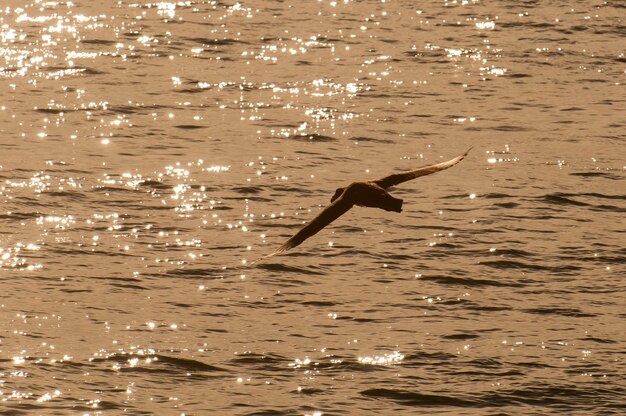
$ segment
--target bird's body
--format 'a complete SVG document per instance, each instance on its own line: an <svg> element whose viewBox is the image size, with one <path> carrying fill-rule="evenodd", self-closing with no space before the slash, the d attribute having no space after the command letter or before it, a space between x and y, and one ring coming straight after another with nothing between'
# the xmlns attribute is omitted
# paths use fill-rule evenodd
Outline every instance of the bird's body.
<svg viewBox="0 0 626 416"><path fill-rule="evenodd" d="M342 189L340 196L346 200L351 201L355 205L365 207L380 208L388 211L401 212L403 200L393 197L384 189L374 182L368 181L370 182L354 182L347 187ZM334 202L332 198L330 202Z"/></svg>
<svg viewBox="0 0 626 416"><path fill-rule="evenodd" d="M403 201L390 195L386 190L391 187L418 177L431 174L449 168L460 162L469 152L471 148L462 155L448 161L433 165L427 166L411 171L390 175L375 181L355 182L344 188L337 189L331 200L331 204L280 247L272 253L265 257L270 257L287 251L299 245L305 240L318 232L346 212L355 205L365 207L379 208L388 211L401 212Z"/></svg>

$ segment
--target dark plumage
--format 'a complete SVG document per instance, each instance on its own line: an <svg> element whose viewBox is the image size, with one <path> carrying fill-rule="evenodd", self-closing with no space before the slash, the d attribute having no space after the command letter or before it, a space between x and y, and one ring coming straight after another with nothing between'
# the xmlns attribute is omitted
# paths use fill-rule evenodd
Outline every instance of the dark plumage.
<svg viewBox="0 0 626 416"><path fill-rule="evenodd" d="M360 206L378 208L388 211L401 212L403 201L390 195L385 189L416 178L450 168L461 161L469 152L471 148L462 155L448 161L424 167L411 171L390 175L375 181L357 182L351 184L344 188L338 188L331 199L331 204L274 252L265 257L270 257L287 251L299 245L308 238L316 234L326 226L342 215L355 205Z"/></svg>

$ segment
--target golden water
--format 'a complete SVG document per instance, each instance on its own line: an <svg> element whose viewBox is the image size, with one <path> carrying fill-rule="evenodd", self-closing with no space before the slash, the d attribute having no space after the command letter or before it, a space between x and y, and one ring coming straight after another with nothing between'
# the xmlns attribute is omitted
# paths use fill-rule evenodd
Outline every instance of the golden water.
<svg viewBox="0 0 626 416"><path fill-rule="evenodd" d="M624 414L625 273L626 245L624 7L621 2L325 1L257 1L105 2L9 1L0 11L0 414L316 415L405 414L503 415ZM449 170L401 185L391 193L405 201L402 214L357 207L289 253L246 268L247 263L272 251L327 205L336 187L452 158L473 145L469 158Z"/></svg>

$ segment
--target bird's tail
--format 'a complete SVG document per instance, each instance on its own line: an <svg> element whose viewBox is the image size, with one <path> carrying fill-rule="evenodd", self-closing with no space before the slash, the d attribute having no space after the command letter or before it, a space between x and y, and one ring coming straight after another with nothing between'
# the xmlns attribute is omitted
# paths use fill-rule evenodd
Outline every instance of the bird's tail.
<svg viewBox="0 0 626 416"><path fill-rule="evenodd" d="M401 199L396 199L396 204L394 208L394 211L399 213L403 211L402 210L403 200Z"/></svg>

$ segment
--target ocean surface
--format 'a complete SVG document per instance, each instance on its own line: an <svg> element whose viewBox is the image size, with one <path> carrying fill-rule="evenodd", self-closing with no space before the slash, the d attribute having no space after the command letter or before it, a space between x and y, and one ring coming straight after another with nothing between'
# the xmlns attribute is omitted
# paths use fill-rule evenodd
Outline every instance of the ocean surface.
<svg viewBox="0 0 626 416"><path fill-rule="evenodd" d="M0 8L0 414L5 415L620 415L626 414L626 6L623 1L395 1L185 1L173 2L8 0ZM448 170L402 184L390 192L404 201L403 213L356 207L290 252L252 263L275 249L327 206L335 188L454 158L473 146L468 158Z"/></svg>

